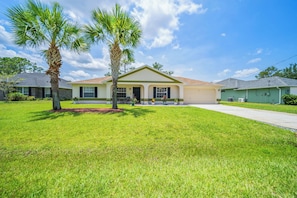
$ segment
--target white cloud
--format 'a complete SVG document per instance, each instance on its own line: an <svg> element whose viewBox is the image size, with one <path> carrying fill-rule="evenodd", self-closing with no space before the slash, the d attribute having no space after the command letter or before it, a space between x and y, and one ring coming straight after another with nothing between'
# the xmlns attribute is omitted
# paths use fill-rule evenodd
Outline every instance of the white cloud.
<svg viewBox="0 0 297 198"><path fill-rule="evenodd" d="M109 62L109 53L107 48L103 48L102 50L103 58L95 58L89 53L80 53L79 55L76 53L64 50L61 51L62 56L64 61L71 65L72 66L79 68L92 69L97 69L104 70L108 68Z"/></svg>
<svg viewBox="0 0 297 198"><path fill-rule="evenodd" d="M223 37L226 37L226 33L221 33L222 38Z"/></svg>
<svg viewBox="0 0 297 198"><path fill-rule="evenodd" d="M175 46L174 44L172 48L175 50L181 49L179 44L175 44Z"/></svg>
<svg viewBox="0 0 297 198"><path fill-rule="evenodd" d="M6 31L5 27L0 25L0 42L3 44L13 45L13 38L12 34Z"/></svg>
<svg viewBox="0 0 297 198"><path fill-rule="evenodd" d="M101 1L93 0L88 0L87 4L82 4L82 0L59 0L59 2L64 8L65 13L71 20L76 21L80 24L89 23L91 20L91 11L98 8L110 11L114 6L115 3L119 3L123 9L127 11L139 21L142 27L143 33L143 44L149 48L163 47L171 43L175 38L174 31L178 30L181 24L179 19L180 15L185 13L190 14L203 14L208 10L203 8L203 4L198 4L193 0L120 0ZM43 2L48 3L52 2L52 0L42 0Z"/></svg>
<svg viewBox="0 0 297 198"><path fill-rule="evenodd" d="M261 61L261 58L254 58L256 59L252 59L247 62L247 64L253 64Z"/></svg>
<svg viewBox="0 0 297 198"><path fill-rule="evenodd" d="M63 76L62 79L73 82L76 81L80 80L81 79L76 79L72 77L68 76Z"/></svg>
<svg viewBox="0 0 297 198"><path fill-rule="evenodd" d="M202 8L202 4L196 4L190 0L161 0L163 1L156 0L146 1L142 0L134 1L136 6L137 7L133 8L132 14L135 18L139 20L142 26L144 35L144 43L147 47L152 48L161 47L165 46L169 44L173 41L174 37L174 31L178 30L180 25L179 19L179 15L183 13L190 13L188 14L196 13L201 14L206 12L206 9Z"/></svg>
<svg viewBox="0 0 297 198"><path fill-rule="evenodd" d="M69 74L70 76L75 77L89 77L90 75L91 74L84 72L86 71L80 70L76 70L78 71L71 71Z"/></svg>
<svg viewBox="0 0 297 198"><path fill-rule="evenodd" d="M184 67L179 67L175 69L174 68L173 73L174 71L173 76L183 76L185 72L192 72L193 70L193 69L191 66L190 68Z"/></svg>
<svg viewBox="0 0 297 198"><path fill-rule="evenodd" d="M236 78L241 78L248 77L255 74L259 73L260 70L257 68L252 68L248 69L245 69L236 71L234 75L231 77Z"/></svg>
<svg viewBox="0 0 297 198"><path fill-rule="evenodd" d="M147 56L146 58L150 60L151 60L155 59L151 56Z"/></svg>
<svg viewBox="0 0 297 198"><path fill-rule="evenodd" d="M218 74L219 77L223 77L227 75L227 74L231 72L231 70L229 69L224 69L222 72L218 73Z"/></svg>
<svg viewBox="0 0 297 198"><path fill-rule="evenodd" d="M260 48L256 50L256 53L257 55L262 53L263 51L264 50Z"/></svg>

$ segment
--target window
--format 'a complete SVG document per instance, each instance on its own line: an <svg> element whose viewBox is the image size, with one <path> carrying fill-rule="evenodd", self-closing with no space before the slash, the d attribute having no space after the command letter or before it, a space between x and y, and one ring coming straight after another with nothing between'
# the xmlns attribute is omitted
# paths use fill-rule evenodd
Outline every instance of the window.
<svg viewBox="0 0 297 198"><path fill-rule="evenodd" d="M49 88L44 88L44 97L47 98L51 97L51 89Z"/></svg>
<svg viewBox="0 0 297 198"><path fill-rule="evenodd" d="M165 87L161 88L157 87L156 90L156 98L163 98L164 95L168 96L167 95L167 88L163 88Z"/></svg>
<svg viewBox="0 0 297 198"><path fill-rule="evenodd" d="M83 97L88 98L96 97L95 96L95 87L83 87Z"/></svg>
<svg viewBox="0 0 297 198"><path fill-rule="evenodd" d="M126 88L117 88L117 97L120 98L126 98Z"/></svg>
<svg viewBox="0 0 297 198"><path fill-rule="evenodd" d="M29 88L27 87L17 87L17 91L25 95L29 95Z"/></svg>

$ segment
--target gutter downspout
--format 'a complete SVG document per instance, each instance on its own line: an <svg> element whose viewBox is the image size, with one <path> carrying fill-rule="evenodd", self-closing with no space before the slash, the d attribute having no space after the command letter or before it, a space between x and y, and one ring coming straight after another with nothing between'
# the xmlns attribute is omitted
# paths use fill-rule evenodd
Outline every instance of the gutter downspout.
<svg viewBox="0 0 297 198"><path fill-rule="evenodd" d="M277 104L281 104L281 88L277 87L276 87L279 91L279 103Z"/></svg>

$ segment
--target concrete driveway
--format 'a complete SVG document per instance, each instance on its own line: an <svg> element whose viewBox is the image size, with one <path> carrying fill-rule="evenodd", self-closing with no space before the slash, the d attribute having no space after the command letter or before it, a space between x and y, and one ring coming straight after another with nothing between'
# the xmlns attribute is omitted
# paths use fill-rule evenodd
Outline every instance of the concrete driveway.
<svg viewBox="0 0 297 198"><path fill-rule="evenodd" d="M297 114L293 114L285 113L270 111L253 109L238 107L231 106L218 104L199 104L197 105L189 105L196 107L214 111L220 112L237 116L245 118L262 122L288 129L292 131L297 132Z"/></svg>

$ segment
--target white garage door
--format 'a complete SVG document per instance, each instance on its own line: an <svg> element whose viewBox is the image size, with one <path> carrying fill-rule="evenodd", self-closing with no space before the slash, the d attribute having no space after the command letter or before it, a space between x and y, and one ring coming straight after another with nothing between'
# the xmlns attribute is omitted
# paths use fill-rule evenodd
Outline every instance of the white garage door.
<svg viewBox="0 0 297 198"><path fill-rule="evenodd" d="M203 104L203 103L207 104L211 104L216 103L216 94L215 89L208 89L190 88L185 88L184 93L184 103L187 104Z"/></svg>

